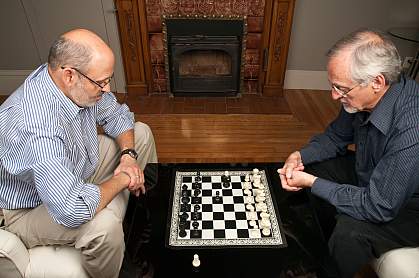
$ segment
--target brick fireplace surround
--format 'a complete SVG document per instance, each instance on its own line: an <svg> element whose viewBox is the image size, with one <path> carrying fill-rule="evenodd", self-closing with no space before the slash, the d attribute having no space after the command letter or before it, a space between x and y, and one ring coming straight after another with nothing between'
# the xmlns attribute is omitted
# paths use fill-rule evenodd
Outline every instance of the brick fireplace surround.
<svg viewBox="0 0 419 278"><path fill-rule="evenodd" d="M176 15L178 17L186 17L191 15L195 16L211 18L213 16L220 18L232 16L241 16L247 19L247 31L248 31L246 44L244 69L243 78L243 93L256 93L260 65L259 47L261 44L262 33L263 29L265 0L238 1L230 0L218 1L214 0L210 1L198 1L194 0L182 1L171 0L167 1L152 0L146 2L147 10L147 24L149 35L149 40L153 77L153 93L159 93L166 92L168 84L165 68L165 51L166 43L162 26L162 16Z"/></svg>
<svg viewBox="0 0 419 278"><path fill-rule="evenodd" d="M170 84L166 66L168 62L167 45L164 22L166 18L195 18L216 19L233 17L242 19L245 27L245 34L243 34L243 48L241 70L241 94L272 96L281 96L291 27L294 4L294 0L115 0L118 11L118 19L128 94L143 95L170 95Z"/></svg>

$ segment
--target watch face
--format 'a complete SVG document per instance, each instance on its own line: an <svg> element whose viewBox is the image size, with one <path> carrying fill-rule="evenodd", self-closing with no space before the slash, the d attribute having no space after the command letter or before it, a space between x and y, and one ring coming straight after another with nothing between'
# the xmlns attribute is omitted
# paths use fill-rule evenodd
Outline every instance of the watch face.
<svg viewBox="0 0 419 278"><path fill-rule="evenodd" d="M138 156L135 150L131 149L127 149L123 151L122 150L121 156L127 154L131 156L132 158L137 159Z"/></svg>

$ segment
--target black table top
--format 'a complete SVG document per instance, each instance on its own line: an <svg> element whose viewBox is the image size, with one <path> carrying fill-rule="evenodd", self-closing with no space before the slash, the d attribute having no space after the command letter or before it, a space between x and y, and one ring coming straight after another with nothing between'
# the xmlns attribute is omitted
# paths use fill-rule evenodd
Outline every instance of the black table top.
<svg viewBox="0 0 419 278"><path fill-rule="evenodd" d="M248 163L218 164L148 164L145 170L146 182L149 189L145 197L138 198L131 196L124 225L126 237L127 252L131 258L137 257L151 262L154 268L154 277L168 277L174 275L179 277L252 277L289 277L290 270L294 275L315 273L319 267L319 260L327 251L327 246L322 235L316 218L309 204L308 196L305 191L294 193L284 191L280 185L280 180L276 171L283 164L277 163ZM283 248L223 248L216 249L190 248L176 249L170 248L166 245L168 216L170 218L170 197L176 170L235 170L250 170L254 168L262 169L266 171L282 225L282 235L286 237L287 247ZM198 254L201 262L199 269L192 267L193 254ZM144 225L148 218L151 225Z"/></svg>

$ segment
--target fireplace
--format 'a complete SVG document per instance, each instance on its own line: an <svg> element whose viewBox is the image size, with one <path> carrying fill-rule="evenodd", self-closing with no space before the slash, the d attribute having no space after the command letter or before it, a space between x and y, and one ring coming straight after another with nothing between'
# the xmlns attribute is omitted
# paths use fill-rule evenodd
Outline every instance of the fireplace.
<svg viewBox="0 0 419 278"><path fill-rule="evenodd" d="M118 26L121 41L127 92L135 96L173 96L172 88L173 84L170 74L173 61L169 61L169 44L172 37L192 36L192 38L201 36L213 41L214 37L225 36L236 37L239 43L240 58L239 89L237 94L246 94L270 96L282 96L282 90L284 82L295 0L172 0L115 0L117 8ZM233 57L228 58L229 50L213 49L202 49L195 52L186 52L186 59L195 62L210 59L216 60L204 65L208 68L185 68L185 64L180 60L179 70L183 77L189 72L196 70L207 77L212 67L218 67L216 77L223 78L230 73L225 70L230 67L232 75L234 71L233 65ZM206 23L212 23L215 28L208 28ZM207 94L214 94L213 90Z"/></svg>
<svg viewBox="0 0 419 278"><path fill-rule="evenodd" d="M243 19L228 20L214 19L198 19L170 18L165 21L167 39L166 40L167 45L166 76L168 76L168 86L173 96L236 96L240 93L242 85L242 65L243 61L242 56L244 46L243 41L244 32L243 23Z"/></svg>

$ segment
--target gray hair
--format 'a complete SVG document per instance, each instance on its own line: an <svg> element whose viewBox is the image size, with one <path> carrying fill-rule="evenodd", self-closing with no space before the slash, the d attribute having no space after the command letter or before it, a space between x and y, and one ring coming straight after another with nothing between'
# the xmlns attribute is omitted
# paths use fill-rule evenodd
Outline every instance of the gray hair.
<svg viewBox="0 0 419 278"><path fill-rule="evenodd" d="M387 35L379 31L370 29L360 29L340 39L327 53L327 57L332 58L338 55L343 50L347 50L351 51L349 70L352 81L362 85L366 85L378 75L381 74L385 77L386 84L391 84L399 80L401 71L401 60L398 51L394 44Z"/></svg>
<svg viewBox="0 0 419 278"><path fill-rule="evenodd" d="M87 71L89 65L93 57L91 48L86 45L80 44L62 36L55 40L50 49L48 59L49 64L52 69L56 69L61 66L67 66L76 68L83 71Z"/></svg>

